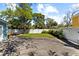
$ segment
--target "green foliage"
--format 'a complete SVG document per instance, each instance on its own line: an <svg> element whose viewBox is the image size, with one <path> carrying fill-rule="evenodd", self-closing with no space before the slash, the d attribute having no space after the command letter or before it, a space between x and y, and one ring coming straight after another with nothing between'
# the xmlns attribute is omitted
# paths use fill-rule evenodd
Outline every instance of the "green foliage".
<svg viewBox="0 0 79 59"><path fill-rule="evenodd" d="M47 18L46 21L46 27L50 29L55 27L56 25L57 27L57 22L55 21L53 20L55 19Z"/></svg>
<svg viewBox="0 0 79 59"><path fill-rule="evenodd" d="M45 15L44 15L40 13L34 13L33 15L32 11L31 4L27 3L17 3L16 7L15 8L17 9L13 10L11 8L7 8L7 9L0 12L1 13L0 17L6 19L4 20L8 20L8 24L9 28L13 28L22 29L26 29L24 30L32 28L38 29L36 28L40 29L49 28L47 29L57 28L57 24L58 25L56 21L54 21L54 19L49 18L45 19ZM35 22L34 23L33 27L32 25L31 27L31 21ZM46 21L46 25L45 23Z"/></svg>
<svg viewBox="0 0 79 59"><path fill-rule="evenodd" d="M28 5L30 4L23 3L19 3L18 5L17 3L16 10L13 10L10 8L5 9L7 10L1 11L1 18L6 18L4 19L8 20L8 24L9 28L18 28L25 29L29 29L31 25L32 15L32 10L30 6ZM16 18L18 19L15 19Z"/></svg>
<svg viewBox="0 0 79 59"><path fill-rule="evenodd" d="M7 8L7 9L0 12L2 14L0 15L2 19L3 18L6 20L12 20L13 19L15 15L15 11L14 11L9 8Z"/></svg>
<svg viewBox="0 0 79 59"><path fill-rule="evenodd" d="M20 24L20 21L16 19L12 19L14 20L10 20L8 21L9 25L8 24L9 28L13 29L13 28L17 29Z"/></svg>
<svg viewBox="0 0 79 59"><path fill-rule="evenodd" d="M61 29L57 30L59 29L56 30L56 29L52 30L48 30L50 31L48 33L57 37L61 39L64 37L63 34L63 30Z"/></svg>
<svg viewBox="0 0 79 59"><path fill-rule="evenodd" d="M17 5L16 9L16 13L17 11L16 15L21 18L22 16L23 19L21 20L31 20L32 18L32 10L28 4L24 3L19 3L18 6L19 4L19 8Z"/></svg>
<svg viewBox="0 0 79 59"><path fill-rule="evenodd" d="M44 25L45 19L44 18L45 16L40 13L34 13L33 15L34 27L37 28L41 29L45 28L45 23Z"/></svg>
<svg viewBox="0 0 79 59"><path fill-rule="evenodd" d="M48 33L48 31L42 31L42 33Z"/></svg>
<svg viewBox="0 0 79 59"><path fill-rule="evenodd" d="M32 14L32 10L30 6L28 6L30 5L25 3L21 3L17 5L19 5L19 7L16 7L16 12L17 12L16 16L17 14L19 21L20 19L21 24L20 24L19 28L25 29L29 29L31 26Z"/></svg>

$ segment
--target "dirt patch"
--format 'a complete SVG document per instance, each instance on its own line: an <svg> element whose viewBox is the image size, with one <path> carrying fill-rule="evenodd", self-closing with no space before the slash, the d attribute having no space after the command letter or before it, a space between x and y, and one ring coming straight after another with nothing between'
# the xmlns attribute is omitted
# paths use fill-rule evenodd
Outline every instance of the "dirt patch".
<svg viewBox="0 0 79 59"><path fill-rule="evenodd" d="M54 38L50 40L51 39L42 38L38 38L34 39L36 38L30 38L26 39L22 38L24 39L16 37L15 37L13 41L5 43L1 43L0 47L1 45L0 54L1 55L7 56L6 55L12 56L10 55L15 56L70 56L74 55L77 56L78 55L79 57L79 50L72 47L66 46L64 46L65 43L61 41L56 38ZM4 46L5 45L7 46Z"/></svg>

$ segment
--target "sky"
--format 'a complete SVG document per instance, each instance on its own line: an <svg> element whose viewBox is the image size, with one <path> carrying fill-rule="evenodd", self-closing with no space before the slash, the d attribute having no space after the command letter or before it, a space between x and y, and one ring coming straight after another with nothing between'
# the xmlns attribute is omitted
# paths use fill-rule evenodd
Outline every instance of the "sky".
<svg viewBox="0 0 79 59"><path fill-rule="evenodd" d="M38 3L40 4L36 3L38 4L32 4L32 8L34 13L36 12L37 13L41 13L45 15L46 17L44 18L52 18L59 23L59 24L63 22L63 19L66 14L70 11L71 12L77 8L79 7L79 4L73 3L48 3L50 4L46 3Z"/></svg>
<svg viewBox="0 0 79 59"><path fill-rule="evenodd" d="M59 24L63 22L63 18L66 14L68 11L72 11L74 9L79 7L79 4L77 3L32 3L31 7L33 11L33 13L41 13L45 15L45 18L52 18L59 23ZM7 8L6 4L2 3L0 3L0 11L5 10ZM13 4L13 6L16 6L16 4Z"/></svg>

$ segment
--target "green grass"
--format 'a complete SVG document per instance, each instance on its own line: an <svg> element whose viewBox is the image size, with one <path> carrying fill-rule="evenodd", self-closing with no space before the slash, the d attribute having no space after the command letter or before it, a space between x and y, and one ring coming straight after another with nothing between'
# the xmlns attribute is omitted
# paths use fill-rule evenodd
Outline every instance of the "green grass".
<svg viewBox="0 0 79 59"><path fill-rule="evenodd" d="M52 38L55 37L49 34L44 33L46 34L39 34L35 33L37 34L22 34L18 35L18 37L25 38Z"/></svg>

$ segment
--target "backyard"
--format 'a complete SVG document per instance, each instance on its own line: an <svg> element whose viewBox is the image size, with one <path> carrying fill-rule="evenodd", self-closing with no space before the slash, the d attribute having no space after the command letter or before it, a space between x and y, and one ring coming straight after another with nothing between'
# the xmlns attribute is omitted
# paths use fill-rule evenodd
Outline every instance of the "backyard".
<svg viewBox="0 0 79 59"><path fill-rule="evenodd" d="M79 13L76 13L78 8L77 9L72 11L71 13L70 10L67 11L66 9L71 9L68 6L73 5L73 3L71 4L66 4L68 3L62 4L41 4L37 3L39 4L31 3L19 3L15 4L16 6L12 3L10 4L0 4L1 6L6 5L5 7L6 7L5 9L0 11L0 18L1 16L0 23L0 31L1 29L0 36L0 56L79 56L79 34L78 31L79 33L79 28L76 27L79 27L79 22L78 24L79 17ZM62 7L63 5L67 6L67 8L65 6L64 8ZM77 43L78 43L78 45L75 45L74 42ZM56 6L56 8L55 8L52 6ZM60 8L57 6L61 6ZM59 10L59 11L57 10L58 8ZM75 21L76 18L76 23ZM53 10L54 9L56 10ZM69 40L71 41L68 41Z"/></svg>

